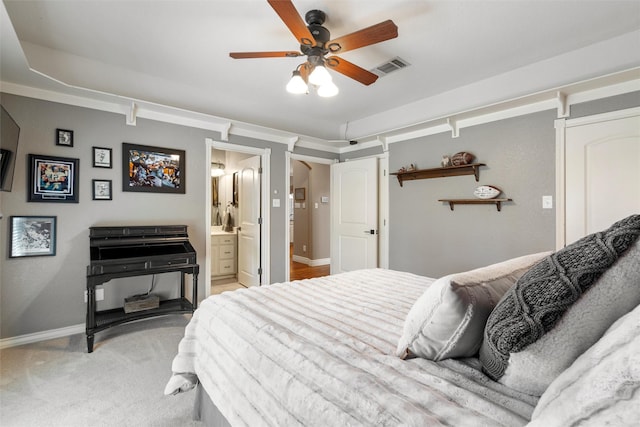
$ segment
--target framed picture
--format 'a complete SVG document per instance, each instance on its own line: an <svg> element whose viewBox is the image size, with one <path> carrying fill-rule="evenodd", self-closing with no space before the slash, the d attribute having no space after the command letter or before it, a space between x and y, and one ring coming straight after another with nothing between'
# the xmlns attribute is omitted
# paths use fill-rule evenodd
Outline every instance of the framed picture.
<svg viewBox="0 0 640 427"><path fill-rule="evenodd" d="M78 203L79 189L79 159L59 157L44 155L29 154L29 179L28 202L55 202Z"/></svg>
<svg viewBox="0 0 640 427"><path fill-rule="evenodd" d="M184 195L186 186L185 177L185 151L166 148L123 143L122 171L123 175L123 191L130 192L175 193Z"/></svg>
<svg viewBox="0 0 640 427"><path fill-rule="evenodd" d="M305 199L305 188L295 188L294 193L294 197L295 201L304 201Z"/></svg>
<svg viewBox="0 0 640 427"><path fill-rule="evenodd" d="M53 256L56 252L56 216L10 216L10 258L37 256Z"/></svg>
<svg viewBox="0 0 640 427"><path fill-rule="evenodd" d="M71 147L73 147L74 143L73 138L73 133L75 133L71 130L61 129L56 129L56 145L66 146Z"/></svg>
<svg viewBox="0 0 640 427"><path fill-rule="evenodd" d="M93 147L93 167L106 168L112 168L112 149L110 148L97 147Z"/></svg>
<svg viewBox="0 0 640 427"><path fill-rule="evenodd" d="M92 182L93 196L93 200L112 200L112 181L110 180L93 179Z"/></svg>

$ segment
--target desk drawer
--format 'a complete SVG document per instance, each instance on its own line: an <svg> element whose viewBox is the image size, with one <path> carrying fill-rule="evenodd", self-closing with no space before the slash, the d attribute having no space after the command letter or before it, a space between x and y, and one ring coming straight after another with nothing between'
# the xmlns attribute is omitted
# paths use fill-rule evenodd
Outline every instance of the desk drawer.
<svg viewBox="0 0 640 427"><path fill-rule="evenodd" d="M191 260L187 257L182 258L178 257L170 260L163 260L165 261L158 260L154 260L150 261L150 266L151 268L171 266L176 266L187 265L191 263Z"/></svg>

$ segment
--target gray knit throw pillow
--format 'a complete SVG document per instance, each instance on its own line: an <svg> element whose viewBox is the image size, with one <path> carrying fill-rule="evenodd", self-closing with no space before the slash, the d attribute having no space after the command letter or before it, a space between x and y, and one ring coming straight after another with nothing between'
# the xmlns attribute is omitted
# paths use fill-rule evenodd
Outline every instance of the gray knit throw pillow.
<svg viewBox="0 0 640 427"><path fill-rule="evenodd" d="M528 270L502 298L490 315L485 328L483 343L480 350L480 359L483 365L483 371L494 380L498 380L503 375L508 363L510 353L518 352L536 341L554 326L568 308L633 244L640 234L640 215L633 215L613 224L608 230L589 235L550 255Z"/></svg>

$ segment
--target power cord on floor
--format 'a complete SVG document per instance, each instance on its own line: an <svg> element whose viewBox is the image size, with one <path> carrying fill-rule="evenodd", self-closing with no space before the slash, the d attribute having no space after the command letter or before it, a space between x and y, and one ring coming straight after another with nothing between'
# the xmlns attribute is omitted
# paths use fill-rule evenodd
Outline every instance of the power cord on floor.
<svg viewBox="0 0 640 427"><path fill-rule="evenodd" d="M151 285L149 289L146 293L142 293L133 295L132 298L135 298L147 296L153 291L156 285L156 276L154 273L152 276Z"/></svg>

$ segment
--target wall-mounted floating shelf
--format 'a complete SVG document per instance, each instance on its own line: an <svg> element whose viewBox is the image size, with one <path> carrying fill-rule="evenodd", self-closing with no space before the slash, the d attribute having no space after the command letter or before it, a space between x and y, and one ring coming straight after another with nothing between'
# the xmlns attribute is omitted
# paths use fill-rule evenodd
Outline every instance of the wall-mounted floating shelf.
<svg viewBox="0 0 640 427"><path fill-rule="evenodd" d="M496 198L492 199L440 199L437 201L449 203L450 208L453 212L455 204L496 204L497 211L501 211L501 207L503 202L507 202L514 201L510 198Z"/></svg>
<svg viewBox="0 0 640 427"><path fill-rule="evenodd" d="M426 179L435 178L468 175L474 175L476 181L479 181L479 167L486 165L482 163L475 163L475 164L456 166L452 166L403 172L399 172L391 173L391 175L396 175L401 188L403 185L403 181L410 180Z"/></svg>

